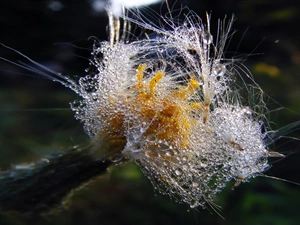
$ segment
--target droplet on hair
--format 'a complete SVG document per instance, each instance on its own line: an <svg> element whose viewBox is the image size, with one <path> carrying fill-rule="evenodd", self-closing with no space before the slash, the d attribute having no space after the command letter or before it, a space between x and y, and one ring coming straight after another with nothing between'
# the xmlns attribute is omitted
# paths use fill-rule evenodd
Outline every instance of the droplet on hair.
<svg viewBox="0 0 300 225"><path fill-rule="evenodd" d="M175 170L175 175L180 176L183 174L183 171L179 168Z"/></svg>
<svg viewBox="0 0 300 225"><path fill-rule="evenodd" d="M218 77L225 75L226 71L226 66L223 64L217 64L213 70L213 72L215 76L220 76Z"/></svg>
<svg viewBox="0 0 300 225"><path fill-rule="evenodd" d="M149 134L146 136L146 140L150 142L154 142L156 139L156 135L154 134Z"/></svg>
<svg viewBox="0 0 300 225"><path fill-rule="evenodd" d="M203 43L208 45L212 43L213 41L213 37L210 33L206 32L204 32L202 33Z"/></svg>

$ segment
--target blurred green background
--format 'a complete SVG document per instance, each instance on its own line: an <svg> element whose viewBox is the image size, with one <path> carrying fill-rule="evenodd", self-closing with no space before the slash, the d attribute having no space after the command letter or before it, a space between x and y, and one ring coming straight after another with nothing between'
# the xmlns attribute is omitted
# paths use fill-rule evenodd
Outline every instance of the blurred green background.
<svg viewBox="0 0 300 225"><path fill-rule="evenodd" d="M300 224L300 186L281 181L260 177L238 187L233 192L230 188L232 184L219 195L215 202L222 207L221 213L223 219L210 209L206 210L200 209L192 210L186 205L177 203L155 192L149 182L133 162L111 169L107 174L94 180L77 192L65 203L64 208L45 216L28 217L14 212L0 214L0 225L51 224L176 224L254 225L287 225ZM299 41L300 5L298 0L272 1L261 0L219 1L200 1L184 0L175 2L170 0L168 4L176 9L182 5L187 6L204 18L206 12L212 12L212 28L216 27L217 19L234 14L237 19L233 26L236 32L228 47L227 51L246 59L246 64L257 82L270 98L265 101L272 112L268 116L272 122L271 127L275 129L300 120L300 45ZM73 118L73 113L69 108L69 103L78 97L59 84L37 76L0 60L0 168L5 171L12 165L32 162L55 151L62 151L70 146L88 144L88 138L83 132L81 124ZM33 1L1 0L0 5L0 42L16 49L42 64L64 74L83 75L87 67L92 41L87 40L91 35L105 41L107 35L106 27L107 21L105 13L93 10L89 1L53 1L49 0ZM299 131L296 130L288 135L294 138L280 138L270 149L288 155L285 159L274 162L272 167L266 174L300 183L300 152ZM16 60L15 55L1 48L0 56ZM159 4L150 7L155 11L164 13L167 9Z"/></svg>

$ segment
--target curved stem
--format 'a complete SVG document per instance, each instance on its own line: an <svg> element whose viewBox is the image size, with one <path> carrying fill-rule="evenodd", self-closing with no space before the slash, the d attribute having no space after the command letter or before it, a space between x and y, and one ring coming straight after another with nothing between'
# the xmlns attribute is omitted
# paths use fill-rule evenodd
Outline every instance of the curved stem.
<svg viewBox="0 0 300 225"><path fill-rule="evenodd" d="M75 147L60 154L53 154L48 159L44 159L34 164L25 167L17 166L13 169L9 171L0 172L0 207L1 211L6 211L13 210L25 213L41 212L48 210L61 203L64 197L72 190L78 187L92 178L106 172L108 168L112 163L110 160L103 160L95 158L90 152L89 149L82 149Z"/></svg>

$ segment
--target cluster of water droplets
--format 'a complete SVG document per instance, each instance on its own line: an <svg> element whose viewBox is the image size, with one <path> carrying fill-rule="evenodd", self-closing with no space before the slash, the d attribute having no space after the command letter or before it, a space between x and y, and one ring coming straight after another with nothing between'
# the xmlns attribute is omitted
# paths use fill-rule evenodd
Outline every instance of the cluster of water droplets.
<svg viewBox="0 0 300 225"><path fill-rule="evenodd" d="M210 32L208 20L206 25L197 17L193 15L196 21L188 17L182 25L174 26L172 30L167 30L151 26L142 22L136 21L137 24L157 34L154 39L145 39L128 42L122 41L114 43L104 42L94 48L91 64L96 68L95 74L81 78L79 82L78 91L84 99L71 105L76 114L76 118L83 122L85 130L95 142L115 143L114 140L125 139L121 153L123 157L135 161L159 192L169 195L179 201L188 203L191 207L204 206L208 202L212 202L216 194L221 191L230 180L235 180L237 183L247 181L268 168L266 147L264 143L264 135L261 128L262 124L248 107L239 102L239 94L231 88L233 76L224 62L223 50L231 24L225 30L225 24L221 31L218 43L213 43L213 37ZM153 79L159 70L164 76L158 80ZM145 65L145 71L138 71L138 65ZM180 118L176 113L180 111ZM128 18L132 22L136 22L132 19ZM152 90L150 86L152 81Z"/></svg>
<svg viewBox="0 0 300 225"><path fill-rule="evenodd" d="M127 144L123 151L124 156L136 161L142 170L151 181L153 185L159 192L170 196L178 201L187 203L193 208L199 206L205 207L207 203L213 202L215 195L223 189L229 181L235 180L237 185L241 182L246 182L251 178L256 176L268 168L267 157L267 151L263 141L263 136L261 133L261 124L255 121L246 113L244 113L245 109L237 106L225 106L216 109L211 113L209 121L204 125L200 122L193 126L193 130L190 134L188 146L181 147L176 141L171 141L158 139L155 134L146 134L136 127L133 132L136 137L128 140Z"/></svg>

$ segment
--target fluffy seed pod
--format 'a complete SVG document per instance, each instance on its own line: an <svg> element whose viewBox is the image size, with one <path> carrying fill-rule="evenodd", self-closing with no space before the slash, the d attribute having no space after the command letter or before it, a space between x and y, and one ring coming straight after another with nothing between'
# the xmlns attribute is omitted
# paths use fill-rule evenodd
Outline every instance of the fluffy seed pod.
<svg viewBox="0 0 300 225"><path fill-rule="evenodd" d="M248 180L265 171L268 167L268 150L264 140L267 132L262 132L263 115L242 102L241 89L236 88L236 76L240 76L232 59L226 59L223 52L233 20L219 22L218 36L213 37L210 28L210 15L204 23L197 15L190 12L182 23L176 24L171 20L163 18L169 28L158 27L146 22L140 17L134 19L123 16L124 26L120 31L120 19L110 14L110 41L98 43L94 48L91 63L96 69L93 75L88 75L80 79L76 90L84 99L71 105L76 117L83 122L85 130L103 153L121 152L122 157L135 161L150 180L156 189L180 201L188 203L191 207L204 206L208 202L212 202L215 195L223 189L228 181L235 180L237 185ZM118 37L127 35L126 24L130 22L155 34L154 38L134 39ZM261 95L261 90L257 86L256 91ZM257 108L265 108L261 102Z"/></svg>

